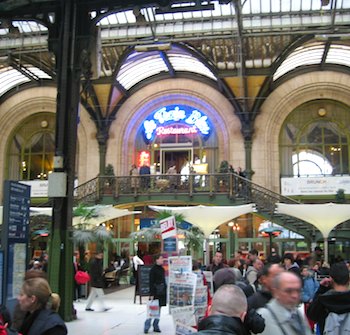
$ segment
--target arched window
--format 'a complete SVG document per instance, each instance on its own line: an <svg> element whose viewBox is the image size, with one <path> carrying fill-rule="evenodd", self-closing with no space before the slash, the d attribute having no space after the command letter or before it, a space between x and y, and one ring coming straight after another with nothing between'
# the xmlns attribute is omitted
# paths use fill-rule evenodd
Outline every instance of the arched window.
<svg viewBox="0 0 350 335"><path fill-rule="evenodd" d="M350 129L348 125L350 124L350 113L348 107L333 101L323 100L325 101L318 101L310 102L299 107L289 115L285 122L280 135L281 169L281 173L282 177L301 176L338 175L349 174L349 157Z"/></svg>
<svg viewBox="0 0 350 335"><path fill-rule="evenodd" d="M55 148L55 138L54 134L55 126L55 118L54 114L46 113L41 113L30 117L24 121L21 125L17 127L9 141L8 152L8 163L7 170L8 178L16 180L48 179L48 174L53 168L53 160Z"/></svg>

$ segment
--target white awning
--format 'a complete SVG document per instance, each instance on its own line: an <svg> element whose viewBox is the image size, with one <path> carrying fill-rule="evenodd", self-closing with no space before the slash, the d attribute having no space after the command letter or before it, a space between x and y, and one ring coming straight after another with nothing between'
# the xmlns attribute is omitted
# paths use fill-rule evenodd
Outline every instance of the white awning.
<svg viewBox="0 0 350 335"><path fill-rule="evenodd" d="M277 203L276 212L293 216L309 223L316 227L322 234L324 238L327 238L332 230L339 224L349 219L350 219L350 204L336 204L332 203L318 204L291 204Z"/></svg>
<svg viewBox="0 0 350 335"><path fill-rule="evenodd" d="M209 237L213 230L222 224L234 219L235 218L245 214L250 213L255 211L255 204L245 204L247 205L233 206L205 206L201 205L197 206L175 207L157 206L149 206L149 208L153 210L158 212L163 211L168 211L174 214L182 214L187 222L197 226L202 230L206 237Z"/></svg>

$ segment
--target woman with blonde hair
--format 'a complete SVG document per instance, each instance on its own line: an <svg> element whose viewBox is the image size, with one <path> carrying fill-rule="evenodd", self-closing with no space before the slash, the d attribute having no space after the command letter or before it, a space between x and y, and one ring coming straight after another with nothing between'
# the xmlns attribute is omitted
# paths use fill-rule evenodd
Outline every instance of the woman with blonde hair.
<svg viewBox="0 0 350 335"><path fill-rule="evenodd" d="M19 331L24 335L67 335L67 329L64 322L57 313L60 303L60 298L58 294L52 292L48 282L42 278L32 278L24 281L18 300L21 310L27 312L26 316Z"/></svg>

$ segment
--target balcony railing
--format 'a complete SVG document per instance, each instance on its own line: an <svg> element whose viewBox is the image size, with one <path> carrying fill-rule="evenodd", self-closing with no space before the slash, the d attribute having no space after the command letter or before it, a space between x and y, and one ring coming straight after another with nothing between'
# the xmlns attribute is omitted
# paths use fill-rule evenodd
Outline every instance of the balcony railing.
<svg viewBox="0 0 350 335"><path fill-rule="evenodd" d="M223 194L232 199L238 198L245 202L254 202L261 211L273 213L276 202L292 203L297 202L292 199L283 196L251 182L251 181L236 174L230 173L224 174L219 173L215 174L205 174L173 175L163 174L151 175L129 176L101 176L91 180L79 186L75 191L75 202L97 203L103 196L111 196L117 199L119 196L132 196L137 197L143 195L149 196L178 194L179 195L206 195L210 196L218 194Z"/></svg>

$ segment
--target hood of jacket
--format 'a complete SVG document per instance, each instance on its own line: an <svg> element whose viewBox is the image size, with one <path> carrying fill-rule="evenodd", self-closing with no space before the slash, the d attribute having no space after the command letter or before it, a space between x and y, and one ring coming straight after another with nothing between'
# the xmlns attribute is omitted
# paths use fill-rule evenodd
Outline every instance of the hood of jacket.
<svg viewBox="0 0 350 335"><path fill-rule="evenodd" d="M318 296L319 301L327 308L328 312L333 312L337 314L349 313L350 311L350 291L341 292L333 291L335 290L330 290L325 293L321 295Z"/></svg>

